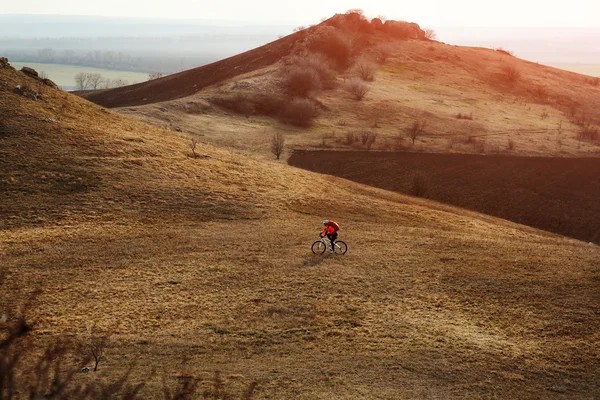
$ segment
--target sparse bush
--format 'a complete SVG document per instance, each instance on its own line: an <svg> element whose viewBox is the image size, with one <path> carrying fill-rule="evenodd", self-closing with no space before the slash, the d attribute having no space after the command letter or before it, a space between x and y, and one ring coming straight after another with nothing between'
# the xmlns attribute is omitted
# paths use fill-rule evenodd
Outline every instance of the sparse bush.
<svg viewBox="0 0 600 400"><path fill-rule="evenodd" d="M158 79L162 77L163 77L163 73L158 72L148 73L148 80L153 80Z"/></svg>
<svg viewBox="0 0 600 400"><path fill-rule="evenodd" d="M517 68L517 67L511 64L505 64L502 68L502 73L504 80L511 83L515 82L521 77L521 73Z"/></svg>
<svg viewBox="0 0 600 400"><path fill-rule="evenodd" d="M325 89L331 89L335 87L336 71L334 70L330 61L323 53L311 53L304 57L293 56L286 60L286 64L306 70L307 69L312 69L318 74L321 86Z"/></svg>
<svg viewBox="0 0 600 400"><path fill-rule="evenodd" d="M356 139L355 133L349 132L347 133L346 134L346 144L351 146L352 145L353 145Z"/></svg>
<svg viewBox="0 0 600 400"><path fill-rule="evenodd" d="M474 120L473 119L473 115L471 111L469 114L463 113L459 113L454 116L458 119Z"/></svg>
<svg viewBox="0 0 600 400"><path fill-rule="evenodd" d="M318 112L313 102L308 99L294 99L286 108L282 116L284 121L293 125L305 127L310 126L318 114Z"/></svg>
<svg viewBox="0 0 600 400"><path fill-rule="evenodd" d="M510 57L514 57L514 52L510 51L511 50L506 50L500 47L496 49L496 51L502 54L512 56Z"/></svg>
<svg viewBox="0 0 600 400"><path fill-rule="evenodd" d="M275 94L234 93L236 94L218 95L213 96L210 100L211 103L229 110L246 116L253 115L257 115L280 116L285 101L285 97Z"/></svg>
<svg viewBox="0 0 600 400"><path fill-rule="evenodd" d="M593 78L589 78L588 81L589 84L595 87L600 86L600 77L591 77Z"/></svg>
<svg viewBox="0 0 600 400"><path fill-rule="evenodd" d="M363 146L365 146L369 151L375 142L377 138L377 133L368 131L362 131L357 134L357 135L361 142Z"/></svg>
<svg viewBox="0 0 600 400"><path fill-rule="evenodd" d="M416 139L423 135L425 127L426 127L426 122L424 119L420 118L414 121L413 121L412 125L408 128L407 132L407 136L412 140L413 147L414 146Z"/></svg>
<svg viewBox="0 0 600 400"><path fill-rule="evenodd" d="M592 142L599 142L600 140L600 136L599 129L590 125L587 125L582 127L577 136L579 140L587 141Z"/></svg>
<svg viewBox="0 0 600 400"><path fill-rule="evenodd" d="M548 100L548 92L545 86L537 85L533 88L532 93L533 95L537 102L544 103Z"/></svg>
<svg viewBox="0 0 600 400"><path fill-rule="evenodd" d="M514 141L512 139L508 139L508 143L507 147L509 151L514 151L516 146L515 145Z"/></svg>
<svg viewBox="0 0 600 400"><path fill-rule="evenodd" d="M477 153L485 153L486 147L486 142L482 140L478 140L474 138L471 138L471 143L474 149Z"/></svg>
<svg viewBox="0 0 600 400"><path fill-rule="evenodd" d="M280 156L283 152L285 143L285 139L283 135L279 132L278 132L273 135L271 142L271 151L276 157L278 161L280 157Z"/></svg>
<svg viewBox="0 0 600 400"><path fill-rule="evenodd" d="M316 92L320 91L322 87L319 75L315 70L308 68L293 67L292 69L287 72L284 81L284 85L287 93L293 96L297 96L306 97Z"/></svg>
<svg viewBox="0 0 600 400"><path fill-rule="evenodd" d="M428 191L428 186L427 181L422 174L417 172L418 173L413 174L411 178L411 183L410 192L413 196L418 197L427 197Z"/></svg>
<svg viewBox="0 0 600 400"><path fill-rule="evenodd" d="M198 143L198 141L194 138L192 138L189 144L189 146L192 152L193 157L196 158L198 157L198 153L197 155L196 150Z"/></svg>
<svg viewBox="0 0 600 400"><path fill-rule="evenodd" d="M437 35L433 29L428 28L424 28L423 31L424 31L424 35L426 39L433 40L437 39Z"/></svg>
<svg viewBox="0 0 600 400"><path fill-rule="evenodd" d="M214 96L209 100L216 105L237 113L248 115L252 114L253 108L249 98L247 94L241 93L237 93L233 94L223 95L218 95Z"/></svg>
<svg viewBox="0 0 600 400"><path fill-rule="evenodd" d="M385 63L389 58L393 52L393 50L392 45L388 44L382 44L377 47L373 52L375 56L376 61L380 64L385 64Z"/></svg>
<svg viewBox="0 0 600 400"><path fill-rule="evenodd" d="M338 30L332 27L327 27L331 29L324 29L313 37L307 47L312 51L322 53L330 59L338 70L344 70L351 64L352 50L352 44L350 39Z"/></svg>
<svg viewBox="0 0 600 400"><path fill-rule="evenodd" d="M374 64L371 61L364 59L358 61L355 67L356 72L360 78L364 81L371 82L375 80L375 73L376 69Z"/></svg>
<svg viewBox="0 0 600 400"><path fill-rule="evenodd" d="M359 101L363 99L369 91L370 89L359 77L354 77L345 82L344 89L351 94L354 98L354 99Z"/></svg>
<svg viewBox="0 0 600 400"><path fill-rule="evenodd" d="M548 111L544 110L541 114L540 116L542 120L548 119L549 115Z"/></svg>

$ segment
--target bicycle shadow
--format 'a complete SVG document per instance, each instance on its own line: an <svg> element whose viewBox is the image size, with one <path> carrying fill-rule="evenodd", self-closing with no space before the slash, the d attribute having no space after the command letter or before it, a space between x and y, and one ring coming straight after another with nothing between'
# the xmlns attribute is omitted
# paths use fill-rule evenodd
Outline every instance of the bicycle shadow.
<svg viewBox="0 0 600 400"><path fill-rule="evenodd" d="M302 262L299 266L300 267L315 267L321 264L328 257L325 255L312 255L314 256L310 256Z"/></svg>

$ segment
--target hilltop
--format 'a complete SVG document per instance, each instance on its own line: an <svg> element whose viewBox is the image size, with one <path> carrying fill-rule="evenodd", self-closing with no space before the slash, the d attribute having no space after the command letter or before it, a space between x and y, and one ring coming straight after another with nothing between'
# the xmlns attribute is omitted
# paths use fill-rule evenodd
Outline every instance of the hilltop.
<svg viewBox="0 0 600 400"><path fill-rule="evenodd" d="M192 158L189 135L140 122L48 86L7 66L0 67L0 247L3 281L0 309L13 311L32 296L27 316L33 327L31 347L38 350L62 337L78 337L90 324L111 337L112 344L98 372L76 374L76 382L97 384L115 379L135 363L129 379L148 382L141 392L144 398L162 398L161 378L150 373L154 368L163 373L169 386L199 375L202 393L210 397L214 371L219 370L223 380L222 397L238 397L253 380L258 383L253 398L487 398L497 396L516 398L594 398L598 396L597 367L600 248L482 215L293 168L252 154L202 143ZM340 222L351 251L344 257L315 257L309 251L324 216ZM78 365L77 353L67 359ZM36 100L22 94L34 92Z"/></svg>

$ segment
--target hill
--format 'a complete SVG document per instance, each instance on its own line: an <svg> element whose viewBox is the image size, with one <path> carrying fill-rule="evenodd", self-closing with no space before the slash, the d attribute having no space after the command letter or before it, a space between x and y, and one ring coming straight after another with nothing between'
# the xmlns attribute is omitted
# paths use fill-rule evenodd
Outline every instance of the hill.
<svg viewBox="0 0 600 400"><path fill-rule="evenodd" d="M427 33L414 24L393 21L367 20L358 14L340 15L267 45L223 61L159 80L124 88L81 94L90 100L153 124L202 136L204 142L245 150L269 152L266 143L274 132L288 133L289 148L367 149L356 136L368 133L376 139L368 145L370 150L449 153L500 154L563 157L597 157L600 152L600 79L544 66L516 58L506 50L455 46L427 39ZM363 85L367 91L362 100L357 101L348 84L355 77L364 77ZM313 109L299 122L292 103L302 99L309 101ZM423 132L413 143L410 132L415 124L424 124ZM320 76L316 81L311 74L298 77L297 69L312 70ZM290 87L292 76L302 89Z"/></svg>
<svg viewBox="0 0 600 400"><path fill-rule="evenodd" d="M252 381L257 383L253 398L485 398L500 396L515 398L597 398L597 360L600 248L549 234L502 220L297 169L256 156L203 144L192 158L188 136L139 122L47 86L5 65L0 70L0 137L0 244L4 323L11 323L13 312L31 298L27 319L34 326L29 343L36 352L63 337L79 338L92 323L100 334L111 335L111 344L98 372L75 375L76 383L99 385L114 380L134 365L129 378L133 383L145 381L142 398L162 398L162 377L150 373L158 369L169 386L198 375L204 396L238 397ZM342 223L342 237L351 247L346 257L316 257L308 250L325 216ZM212 392L215 371L221 371L221 394ZM64 367L79 366L77 352ZM22 95L33 91L42 95L36 101Z"/></svg>

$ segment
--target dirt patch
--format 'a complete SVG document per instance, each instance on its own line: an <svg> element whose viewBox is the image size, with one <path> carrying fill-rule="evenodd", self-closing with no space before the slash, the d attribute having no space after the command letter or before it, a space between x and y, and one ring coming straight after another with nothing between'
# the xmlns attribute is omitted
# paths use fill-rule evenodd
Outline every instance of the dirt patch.
<svg viewBox="0 0 600 400"><path fill-rule="evenodd" d="M296 151L288 161L291 165L317 172L324 173L385 189L419 196L481 212L537 228L591 242L600 243L600 212L595 201L600 193L600 176L596 173L600 168L600 159L590 158L556 158L400 153L315 151ZM416 185L419 190L415 193Z"/></svg>

